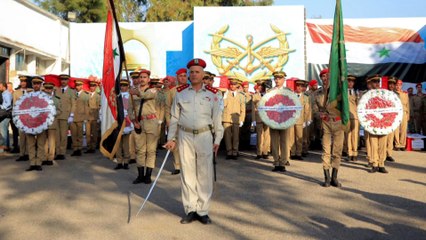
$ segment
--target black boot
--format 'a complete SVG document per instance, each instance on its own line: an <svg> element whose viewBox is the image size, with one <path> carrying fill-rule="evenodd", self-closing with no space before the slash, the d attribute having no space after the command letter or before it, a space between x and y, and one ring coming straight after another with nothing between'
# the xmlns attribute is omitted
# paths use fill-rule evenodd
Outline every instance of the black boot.
<svg viewBox="0 0 426 240"><path fill-rule="evenodd" d="M124 169L128 170L129 168L128 163L124 163L123 165L123 169Z"/></svg>
<svg viewBox="0 0 426 240"><path fill-rule="evenodd" d="M144 167L138 167L138 176L133 182L133 184L138 184L144 182Z"/></svg>
<svg viewBox="0 0 426 240"><path fill-rule="evenodd" d="M342 186L341 183L338 182L337 178L338 170L337 168L333 168L332 170L331 185L335 187L340 187Z"/></svg>
<svg viewBox="0 0 426 240"><path fill-rule="evenodd" d="M122 169L123 168L123 164L119 163L119 165L118 163L114 169L115 170Z"/></svg>
<svg viewBox="0 0 426 240"><path fill-rule="evenodd" d="M145 184L150 184L152 182L151 177L152 172L153 168L151 168L147 167L145 178L144 180Z"/></svg>
<svg viewBox="0 0 426 240"><path fill-rule="evenodd" d="M324 187L330 187L331 178L330 177L330 173L328 169L326 170L327 169L322 170L324 171L324 175L325 179L323 184L321 185Z"/></svg>

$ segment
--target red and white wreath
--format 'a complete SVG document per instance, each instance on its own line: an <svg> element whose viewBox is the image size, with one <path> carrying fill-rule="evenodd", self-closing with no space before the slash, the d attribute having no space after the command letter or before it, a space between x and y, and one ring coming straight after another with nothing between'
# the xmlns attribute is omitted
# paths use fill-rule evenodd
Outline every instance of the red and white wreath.
<svg viewBox="0 0 426 240"><path fill-rule="evenodd" d="M12 114L14 123L18 129L22 131L27 134L32 134L34 135L39 134L48 129L49 126L53 123L56 112L56 108L52 99L46 94L42 92L32 92L22 96L15 104L13 108Z"/></svg>
<svg viewBox="0 0 426 240"><path fill-rule="evenodd" d="M360 100L357 109L358 116L360 123L364 128L368 132L375 135L386 135L392 132L400 125L402 120L403 112L402 104L397 94L391 91L382 89L376 89L374 90L370 90L363 95Z"/></svg>

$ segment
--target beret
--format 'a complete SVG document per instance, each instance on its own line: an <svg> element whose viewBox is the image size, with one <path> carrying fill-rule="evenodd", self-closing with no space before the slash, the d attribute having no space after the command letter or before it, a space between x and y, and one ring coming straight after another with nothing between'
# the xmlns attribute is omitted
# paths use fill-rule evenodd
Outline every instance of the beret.
<svg viewBox="0 0 426 240"><path fill-rule="evenodd" d="M179 75L183 73L187 73L187 69L183 68L181 68L176 71L176 75Z"/></svg>
<svg viewBox="0 0 426 240"><path fill-rule="evenodd" d="M187 67L188 69L193 66L199 66L203 68L203 70L206 66L206 62L204 60L197 58L195 58L188 62Z"/></svg>

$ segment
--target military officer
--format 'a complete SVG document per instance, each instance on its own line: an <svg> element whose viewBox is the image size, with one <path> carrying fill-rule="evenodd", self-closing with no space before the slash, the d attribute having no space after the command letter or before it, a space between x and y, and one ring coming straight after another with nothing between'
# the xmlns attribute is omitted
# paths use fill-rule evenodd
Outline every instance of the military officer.
<svg viewBox="0 0 426 240"><path fill-rule="evenodd" d="M250 146L250 131L252 120L252 99L253 95L249 90L249 83L248 81L244 81L243 83L242 81L242 87L243 91L242 92L244 96L245 100L245 118L242 126L240 132L240 146L246 148Z"/></svg>
<svg viewBox="0 0 426 240"><path fill-rule="evenodd" d="M47 128L49 129L45 131L46 137L45 146L46 160L42 159L42 165L53 165L53 162L55 155L57 128L58 128L57 117L61 113L61 109L60 100L58 96L55 96L53 91L54 89L54 84L50 82L45 82L43 85L44 91L52 100L54 103L56 109L56 113L55 118L52 124Z"/></svg>
<svg viewBox="0 0 426 240"><path fill-rule="evenodd" d="M45 146L46 137L46 133L44 130L42 133L36 134L35 135L31 134L26 134L28 147L30 166L26 171L31 171L35 170L40 171L42 170L41 163L46 159ZM42 83L44 82L44 79L38 76L36 76L32 78L32 85L35 93L36 92L40 92L41 90Z"/></svg>
<svg viewBox="0 0 426 240"><path fill-rule="evenodd" d="M83 81L78 79L75 82L75 94L76 98L75 103L76 106L72 120L73 120L70 126L72 141L73 148L73 152L70 156L81 156L83 152L81 152L83 144L83 125L85 121L87 121L89 113L89 102L90 96L87 92L83 90Z"/></svg>
<svg viewBox="0 0 426 240"><path fill-rule="evenodd" d="M400 150L403 151L405 150L407 134L407 129L408 121L410 118L410 110L408 94L402 90L402 84L403 84L402 80L398 80L396 86L396 92L400 99L403 107L403 116L401 124L396 130L395 133L395 146L396 150Z"/></svg>
<svg viewBox="0 0 426 240"><path fill-rule="evenodd" d="M228 91L224 94L223 98L224 104L224 108L222 116L222 121L224 129L224 134L225 142L227 153L226 159L232 159L236 160L240 154L238 152L239 148L239 128L243 126L244 121L246 112L245 107L246 106L244 94L238 91L238 87L241 83L241 81L237 79L233 78L229 78L230 83Z"/></svg>
<svg viewBox="0 0 426 240"><path fill-rule="evenodd" d="M20 77L19 75L20 85L19 89L15 90L12 97L13 99L13 104L15 104L19 99L19 98L25 94L33 91L33 89L27 87L28 83L28 77L23 75L21 75ZM23 131L19 131L19 139L20 155L18 159L15 160L17 161L28 161L29 159L27 145L27 136Z"/></svg>
<svg viewBox="0 0 426 240"><path fill-rule="evenodd" d="M370 149L369 157L372 159L370 160L372 163L372 167L370 171L372 173L379 172L384 173L388 173L384 166L384 162L386 158L387 139L387 135L378 135L370 133L368 134L370 143L369 151ZM376 75L369 77L369 81L372 85L372 89L379 89L380 87L380 75Z"/></svg>
<svg viewBox="0 0 426 240"><path fill-rule="evenodd" d="M156 88L157 90L156 103L157 120L158 119L159 137L158 141L157 141L160 146L164 145L166 143L165 132L165 125L163 124L165 120L165 112L166 98L166 94L163 90L162 86L163 84L162 80L158 77L156 76L152 76L150 82L150 87L152 88Z"/></svg>
<svg viewBox="0 0 426 240"><path fill-rule="evenodd" d="M288 130L290 146L291 146L291 159L303 160L302 156L303 136L303 129L310 125L312 120L311 117L311 107L309 102L310 100L308 96L303 93L303 88L305 84L305 81L300 79L296 79L295 82L296 87L295 92L300 101L302 108L301 114L294 126L289 128Z"/></svg>
<svg viewBox="0 0 426 240"><path fill-rule="evenodd" d="M201 59L194 59L188 63L187 67L189 68L191 85L184 85L177 88L177 93L172 105L170 126L169 130L168 141L164 147L172 150L178 141L182 172L181 176L182 190L182 200L186 215L181 221L182 224L190 223L197 219L204 224L211 224L208 214L213 188L213 154L217 154L218 148L223 135L223 128L221 122L221 96L216 89L202 84L202 80L206 63Z"/></svg>
<svg viewBox="0 0 426 240"><path fill-rule="evenodd" d="M416 84L416 90L417 90L416 94L409 98L410 104L410 110L414 125L414 129L415 133L421 133L422 125L422 121L426 120L422 118L423 99L425 96L422 92L422 85L423 84L420 83ZM426 133L423 132L423 134L426 134Z"/></svg>
<svg viewBox="0 0 426 240"><path fill-rule="evenodd" d="M305 92L309 95L310 99L311 108L312 116L312 124L307 127L309 132L308 145L310 147L312 146L313 148L317 147L321 147L321 121L317 105L315 103L315 95L318 89L318 81L314 79L309 82L309 89Z"/></svg>
<svg viewBox="0 0 426 240"><path fill-rule="evenodd" d="M203 82L204 84L209 86L212 87L214 80L215 74L211 73L207 71L206 71L204 76L203 78Z"/></svg>
<svg viewBox="0 0 426 240"><path fill-rule="evenodd" d="M370 136L369 132L368 132L364 130L364 138L366 150L366 159L368 162L367 168L368 167L373 167L373 164L371 154L371 145ZM373 78L368 76L366 78L367 85L367 89L361 92L360 98L361 98L363 94L364 94L370 90L373 89L373 81L372 83Z"/></svg>
<svg viewBox="0 0 426 240"><path fill-rule="evenodd" d="M120 79L120 93L122 97L123 101L124 115L125 126L117 152L116 153L117 164L114 170L123 169L129 170L128 166L130 157L129 146L130 133L133 131L133 125L131 121L134 117L133 116L132 105L131 107L132 102L131 102L128 90L129 90L129 80L125 79Z"/></svg>
<svg viewBox="0 0 426 240"><path fill-rule="evenodd" d="M133 184L137 184L142 183L149 184L152 182L151 177L152 171L155 166L157 145L159 136L159 122L157 110L157 104L156 102L158 89L154 88L149 88L150 77L151 71L144 69L140 71L140 84L139 88L129 90L130 94L134 95L134 104L136 105L137 115L133 123L136 128L141 128L142 132L135 135L136 149L136 156L138 172L138 176L133 182ZM139 113L140 107L142 109L140 116ZM145 166L146 168L146 174L145 171Z"/></svg>
<svg viewBox="0 0 426 240"><path fill-rule="evenodd" d="M87 151L84 153L94 153L97 145L99 129L100 115L99 117L100 105L100 99L101 99L100 95L96 90L98 86L97 81L91 81L89 84L89 103L88 101L89 107L89 112L87 121L86 126L86 131Z"/></svg>
<svg viewBox="0 0 426 240"><path fill-rule="evenodd" d="M133 164L136 163L136 151L135 144L136 146L135 139L135 135L136 135L135 131L132 131L130 134L129 141L129 145L130 159L129 164ZM139 76L140 78L140 72L138 71L134 71L130 73L130 78L131 76L132 81L133 87L137 89L140 85ZM132 103L133 109L129 110L134 112L134 116L137 114L139 109L135 109L135 104L133 104ZM133 103L133 95L130 95L130 101Z"/></svg>
<svg viewBox="0 0 426 240"><path fill-rule="evenodd" d="M393 131L393 132L387 135L387 139L386 156L386 161L393 162L395 161L393 157L392 158L393 153L394 143L394 137L395 131ZM392 76L388 78L388 90L394 92L396 91L396 83L398 79L396 77Z"/></svg>
<svg viewBox="0 0 426 240"><path fill-rule="evenodd" d="M354 88L355 82L357 77L353 75L348 75L347 79L348 83L348 88L349 108L350 114L349 131L345 133L345 141L346 145L343 149L347 149L348 157L349 161L356 161L358 156L358 150L359 128L359 122L357 112L357 107L359 99L357 93Z"/></svg>
<svg viewBox="0 0 426 240"><path fill-rule="evenodd" d="M325 180L323 184L324 187L328 187L331 185L337 187L341 187L341 183L337 180L338 170L340 166L344 137L344 132L341 120L341 114L337 107L328 104L327 93L329 86L329 73L327 68L320 72L322 72L321 78L323 82L323 88L317 92L315 99L315 104L317 105L320 115L322 126L323 135L322 140L323 151L322 158L323 168ZM330 168L332 168L332 174L330 178Z"/></svg>
<svg viewBox="0 0 426 240"><path fill-rule="evenodd" d="M270 150L270 139L269 126L263 123L262 119L260 118L258 110L258 106L259 102L265 93L264 86L260 84L255 86L256 91L252 99L252 126L255 126L256 130L257 138L257 145L256 143L257 154L256 159L262 159L260 158L268 159L268 153Z"/></svg>
<svg viewBox="0 0 426 240"><path fill-rule="evenodd" d="M55 90L55 95L59 97L60 99L62 111L57 117L58 125L56 140L56 155L55 160L64 160L67 146L69 124L71 124L73 119L74 113L76 107L75 102L76 98L75 91L68 86L68 83L70 76L66 74L59 75L60 81L60 87Z"/></svg>
<svg viewBox="0 0 426 240"><path fill-rule="evenodd" d="M286 172L285 165L289 165L290 151L290 145L288 139L290 138L288 129L280 129L282 130L270 128L271 147L271 151L274 159L274 167L272 171ZM284 85L286 73L282 71L277 71L273 73L275 83L275 87L271 88L269 91L286 88Z"/></svg>

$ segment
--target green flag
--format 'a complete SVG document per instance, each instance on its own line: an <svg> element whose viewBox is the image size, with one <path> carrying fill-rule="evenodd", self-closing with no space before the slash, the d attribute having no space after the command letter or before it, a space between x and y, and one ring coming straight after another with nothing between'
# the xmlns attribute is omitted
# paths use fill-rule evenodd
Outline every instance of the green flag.
<svg viewBox="0 0 426 240"><path fill-rule="evenodd" d="M341 0L336 0L336 4L333 27L333 34L332 38L330 58L329 63L329 85L328 102L329 106L337 107L335 108L340 111L342 122L345 126L349 121L349 103L348 96L347 69L346 54L344 38L344 29L341 2Z"/></svg>

